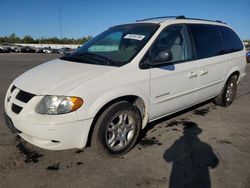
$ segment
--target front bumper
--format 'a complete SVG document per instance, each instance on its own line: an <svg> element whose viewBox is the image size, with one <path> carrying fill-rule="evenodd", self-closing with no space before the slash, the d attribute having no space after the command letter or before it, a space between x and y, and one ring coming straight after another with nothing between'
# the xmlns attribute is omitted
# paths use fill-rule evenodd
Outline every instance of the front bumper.
<svg viewBox="0 0 250 188"><path fill-rule="evenodd" d="M92 124L93 118L86 119L82 120L78 118L77 112L72 112L67 114L57 115L43 115L35 113L34 109L37 103L41 100L42 96L38 96L32 95L17 88L11 86L8 90L6 95L5 102L5 109L6 113L5 117L6 123L11 130L22 137L24 139L32 144L45 149L54 150L58 150L74 148L82 148L86 146L88 136L91 124ZM22 96L19 96L21 92Z"/></svg>
<svg viewBox="0 0 250 188"><path fill-rule="evenodd" d="M59 150L75 148L82 148L86 146L89 130L93 119L86 119L88 120L69 122L65 123L53 124L43 124L37 123L21 120L10 119L8 115L5 115L6 123L13 133L15 133L22 137L25 140L34 145L45 149L52 150Z"/></svg>

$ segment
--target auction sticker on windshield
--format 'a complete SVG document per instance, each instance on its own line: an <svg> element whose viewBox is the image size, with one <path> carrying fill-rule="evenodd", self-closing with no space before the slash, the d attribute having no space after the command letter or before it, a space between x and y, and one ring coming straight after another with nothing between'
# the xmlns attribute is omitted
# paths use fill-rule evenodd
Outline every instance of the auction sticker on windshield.
<svg viewBox="0 0 250 188"><path fill-rule="evenodd" d="M127 35L123 37L126 39L138 40L142 41L140 40L144 40L142 39L146 36L143 35L135 34L127 34Z"/></svg>

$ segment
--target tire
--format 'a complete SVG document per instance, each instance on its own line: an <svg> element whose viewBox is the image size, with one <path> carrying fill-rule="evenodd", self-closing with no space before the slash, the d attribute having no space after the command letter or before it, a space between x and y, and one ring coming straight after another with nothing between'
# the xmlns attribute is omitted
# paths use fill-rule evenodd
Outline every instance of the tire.
<svg viewBox="0 0 250 188"><path fill-rule="evenodd" d="M214 103L220 106L226 107L232 104L233 101L235 97L237 89L237 79L238 79L237 75L234 75L230 76L225 85L223 89L219 95L214 99Z"/></svg>
<svg viewBox="0 0 250 188"><path fill-rule="evenodd" d="M103 112L97 120L95 125L94 130L92 137L91 146L96 152L104 156L109 157L118 157L123 155L132 149L136 142L138 138L141 127L141 119L140 114L137 108L128 102L124 101L116 103L112 105Z"/></svg>

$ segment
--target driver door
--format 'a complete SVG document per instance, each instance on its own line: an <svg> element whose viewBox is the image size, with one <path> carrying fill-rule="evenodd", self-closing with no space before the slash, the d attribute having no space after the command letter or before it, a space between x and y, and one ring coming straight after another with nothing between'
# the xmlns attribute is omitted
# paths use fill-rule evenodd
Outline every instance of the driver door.
<svg viewBox="0 0 250 188"><path fill-rule="evenodd" d="M170 61L166 62L161 62L160 61L161 65L157 65L150 68L151 84L151 108L150 119L155 119L162 116L172 113L190 106L194 103L196 93L195 91L198 85L198 67L196 61L193 61L193 55L192 48L186 27L182 24L177 24L175 25L167 26L159 35L155 42L151 48L148 52L148 61L154 62L155 59L159 59L158 55L160 52L165 51L170 52L172 57Z"/></svg>

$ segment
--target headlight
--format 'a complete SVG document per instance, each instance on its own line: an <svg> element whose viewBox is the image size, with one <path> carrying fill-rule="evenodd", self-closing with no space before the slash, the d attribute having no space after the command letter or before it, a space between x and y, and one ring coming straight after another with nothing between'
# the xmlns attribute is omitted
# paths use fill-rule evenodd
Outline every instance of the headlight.
<svg viewBox="0 0 250 188"><path fill-rule="evenodd" d="M35 109L36 112L40 114L47 114L54 115L63 114L67 113L72 112L80 108L83 103L83 101L81 98L75 97L57 96L46 96L42 98L42 99L37 105Z"/></svg>

